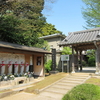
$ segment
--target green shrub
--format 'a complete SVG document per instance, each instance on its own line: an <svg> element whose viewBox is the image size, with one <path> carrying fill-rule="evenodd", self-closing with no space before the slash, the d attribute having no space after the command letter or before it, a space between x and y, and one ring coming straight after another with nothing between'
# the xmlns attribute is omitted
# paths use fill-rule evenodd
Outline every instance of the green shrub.
<svg viewBox="0 0 100 100"><path fill-rule="evenodd" d="M44 64L46 72L49 72L51 69L52 64L52 60L50 60Z"/></svg>
<svg viewBox="0 0 100 100"><path fill-rule="evenodd" d="M95 66L95 57L90 57L88 60L88 65L91 66Z"/></svg>
<svg viewBox="0 0 100 100"><path fill-rule="evenodd" d="M100 87L92 84L82 84L80 85L79 85L75 87L65 95L62 99L63 100L100 100Z"/></svg>
<svg viewBox="0 0 100 100"><path fill-rule="evenodd" d="M86 61L82 61L82 66L87 66L87 65Z"/></svg>

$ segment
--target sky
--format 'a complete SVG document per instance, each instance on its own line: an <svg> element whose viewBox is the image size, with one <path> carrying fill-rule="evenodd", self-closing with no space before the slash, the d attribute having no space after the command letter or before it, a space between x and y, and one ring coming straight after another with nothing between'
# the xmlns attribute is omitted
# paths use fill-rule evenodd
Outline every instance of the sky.
<svg viewBox="0 0 100 100"><path fill-rule="evenodd" d="M55 28L60 31L67 36L69 32L74 32L84 30L86 30L82 27L85 26L85 21L82 14L82 7L84 7L85 6L83 2L81 1L83 0L56 0L56 2L49 6L52 8L49 10L44 10L43 13L46 18L47 22L52 24L55 25Z"/></svg>

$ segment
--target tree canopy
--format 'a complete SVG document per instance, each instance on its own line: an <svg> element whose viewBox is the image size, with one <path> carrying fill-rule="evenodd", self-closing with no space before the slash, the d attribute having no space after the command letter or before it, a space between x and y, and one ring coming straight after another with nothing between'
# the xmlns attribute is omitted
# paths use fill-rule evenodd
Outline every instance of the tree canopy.
<svg viewBox="0 0 100 100"><path fill-rule="evenodd" d="M62 51L61 50L62 54L63 55L71 55L72 53L72 49L69 47L64 47Z"/></svg>
<svg viewBox="0 0 100 100"><path fill-rule="evenodd" d="M91 28L100 27L100 0L81 0L85 3L86 7L83 8L82 11L83 16L86 21L86 27L84 28Z"/></svg>
<svg viewBox="0 0 100 100"><path fill-rule="evenodd" d="M61 32L57 30L56 29L53 24L49 24L46 22L46 18L43 16L42 11L44 8L44 2L49 0L0 0L0 39L1 41L5 41L19 44L24 45L31 46L35 46L37 47L49 49L48 44L47 42L42 39L38 39L39 35L54 34L56 32ZM51 0L50 2L54 1L55 0ZM50 30L49 28L50 26Z"/></svg>
<svg viewBox="0 0 100 100"><path fill-rule="evenodd" d="M16 43L24 45L33 46L37 44L40 40L38 38L38 33L39 33L43 32L40 30L42 26L45 22L46 21L41 12L42 12L43 8L44 0L23 0L25 1L21 0L18 1L16 0L12 1L10 1L2 4L0 7L0 40Z"/></svg>
<svg viewBox="0 0 100 100"><path fill-rule="evenodd" d="M53 34L58 33L63 33L55 28L55 27L56 26L48 23L45 23L43 27L41 28L42 32L42 33L39 34L39 38L40 37Z"/></svg>

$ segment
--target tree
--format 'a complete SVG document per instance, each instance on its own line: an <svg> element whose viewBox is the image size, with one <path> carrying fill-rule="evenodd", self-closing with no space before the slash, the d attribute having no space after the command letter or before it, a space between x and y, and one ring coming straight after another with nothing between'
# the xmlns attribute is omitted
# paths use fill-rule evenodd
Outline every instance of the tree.
<svg viewBox="0 0 100 100"><path fill-rule="evenodd" d="M70 55L72 54L72 51L70 47L64 47L62 51L61 50L62 54L63 55L67 55L65 54Z"/></svg>
<svg viewBox="0 0 100 100"><path fill-rule="evenodd" d="M62 32L57 30L55 27L56 26L48 23L45 23L43 27L41 28L42 32L42 33L39 34L39 38L40 37L53 34L58 33L62 33Z"/></svg>
<svg viewBox="0 0 100 100"><path fill-rule="evenodd" d="M22 34L18 34L21 33L21 30L17 28L20 24L20 20L17 19L16 16L15 16L11 14L9 15L4 15L0 17L0 39L1 41L5 41L15 43L20 43L22 38L23 41L24 36Z"/></svg>
<svg viewBox="0 0 100 100"><path fill-rule="evenodd" d="M0 0L0 40L14 43L21 44L21 45L34 46L42 48L46 48L48 51L49 49L47 42L42 39L40 39L38 38L39 34L46 34L45 30L44 32L44 27L46 27L47 23L46 24L46 19L41 12L43 12L42 11L44 7L44 0ZM48 27L50 26L51 30L50 30L49 34L54 34L55 32L59 32L54 27L54 25L50 24ZM52 0L49 2L54 1Z"/></svg>
<svg viewBox="0 0 100 100"><path fill-rule="evenodd" d="M91 28L100 27L100 0L81 0L85 3L86 7L85 9L84 7L82 13L84 18L86 21L86 27L84 28Z"/></svg>
<svg viewBox="0 0 100 100"><path fill-rule="evenodd" d="M42 32L41 28L46 21L41 12L42 12L43 8L44 0L18 0L20 1L16 0L11 0L11 1L9 0L9 2L2 3L0 7L0 35L2 40L5 41L16 43L24 45L33 46L37 44L38 42L39 44L41 40L43 44L44 43L43 40L39 39L38 36L39 33L43 33Z"/></svg>

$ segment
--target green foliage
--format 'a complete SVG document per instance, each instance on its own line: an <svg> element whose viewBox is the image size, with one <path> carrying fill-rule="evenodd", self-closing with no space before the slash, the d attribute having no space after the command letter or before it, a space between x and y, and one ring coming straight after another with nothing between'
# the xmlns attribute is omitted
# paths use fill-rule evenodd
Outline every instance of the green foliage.
<svg viewBox="0 0 100 100"><path fill-rule="evenodd" d="M88 66L95 66L95 58L94 57L90 57L88 60Z"/></svg>
<svg viewBox="0 0 100 100"><path fill-rule="evenodd" d="M51 69L52 63L52 60L48 60L44 65L45 67L45 69L48 73Z"/></svg>
<svg viewBox="0 0 100 100"><path fill-rule="evenodd" d="M45 41L42 39L40 39L39 42L34 45L35 47L44 48L42 49L50 51L50 47L47 41Z"/></svg>
<svg viewBox="0 0 100 100"><path fill-rule="evenodd" d="M87 57L89 57L88 62L88 66L95 66L95 50L88 50L87 53Z"/></svg>
<svg viewBox="0 0 100 100"><path fill-rule="evenodd" d="M46 23L46 18L42 16L44 15L41 13L44 7L44 1L46 0L10 0L7 2L6 2L7 0L1 0L0 3L0 40L14 43L21 44L21 45L34 46L42 48L47 48L45 49L49 50L49 46L48 46L47 42L42 39L40 39L38 38L40 34L42 34L41 35L45 33L45 26L48 31L47 27L51 29L49 33L50 34L54 34L55 32L59 32L54 27L54 25ZM54 1L52 0L49 2Z"/></svg>
<svg viewBox="0 0 100 100"><path fill-rule="evenodd" d="M87 66L86 60L85 62L83 59L82 64L82 66Z"/></svg>
<svg viewBox="0 0 100 100"><path fill-rule="evenodd" d="M1 4L0 9L0 40L10 42L19 44L24 45L31 46L35 46L35 45L40 47L40 46L36 44L44 45L41 43L44 43L44 40L38 38L38 34L41 33L42 33L41 28L42 26L45 22L46 21L44 17L43 17L41 12L43 9L44 0L23 0L25 1L21 0L17 1L18 0L14 1L5 2L5 6L4 4Z"/></svg>
<svg viewBox="0 0 100 100"><path fill-rule="evenodd" d="M68 94L67 94L61 99L64 100L100 100L100 87L92 84L83 84L79 85L75 87L70 91L69 90Z"/></svg>
<svg viewBox="0 0 100 100"><path fill-rule="evenodd" d="M24 38L22 34L20 34L21 30L17 28L20 24L20 20L17 19L16 16L15 16L11 14L7 15L0 16L0 40L2 41L6 41L14 43L16 43L16 41L19 43L22 41L18 38L22 38L23 39Z"/></svg>
<svg viewBox="0 0 100 100"><path fill-rule="evenodd" d="M95 57L95 50L91 49L93 50L88 50L87 53L87 57L91 58L89 57Z"/></svg>
<svg viewBox="0 0 100 100"><path fill-rule="evenodd" d="M72 49L69 47L64 47L62 51L61 50L62 54L63 55L69 54L68 55L72 54Z"/></svg>
<svg viewBox="0 0 100 100"><path fill-rule="evenodd" d="M91 28L100 27L100 0L81 0L85 3L86 7L84 7L82 12L83 16L86 21L86 28Z"/></svg>
<svg viewBox="0 0 100 100"><path fill-rule="evenodd" d="M53 34L58 33L63 33L59 31L55 28L55 26L51 24L45 23L43 27L41 29L42 31L43 32L39 34L39 38L40 37Z"/></svg>

